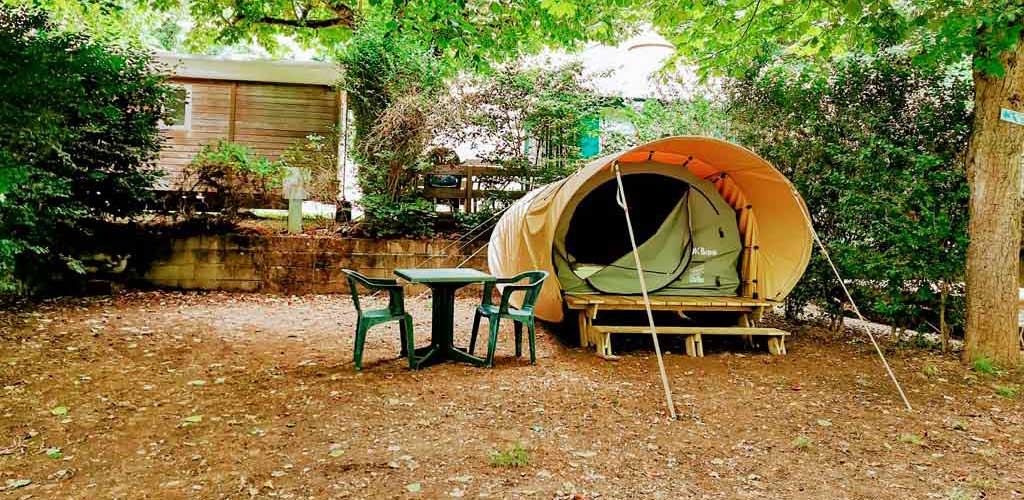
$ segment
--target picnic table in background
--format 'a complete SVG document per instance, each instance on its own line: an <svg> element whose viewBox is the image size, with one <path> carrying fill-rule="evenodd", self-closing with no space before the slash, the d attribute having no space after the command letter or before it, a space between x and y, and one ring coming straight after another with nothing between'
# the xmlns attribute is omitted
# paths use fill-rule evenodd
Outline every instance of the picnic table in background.
<svg viewBox="0 0 1024 500"><path fill-rule="evenodd" d="M474 283L489 283L497 281L494 276L474 269L466 268L440 268L436 269L395 269L394 274L411 283L423 284L432 289L432 326L431 345L414 350L410 365L417 369L426 366L448 360L467 362L479 366L485 365L486 361L455 347L453 340L455 293L458 289Z"/></svg>

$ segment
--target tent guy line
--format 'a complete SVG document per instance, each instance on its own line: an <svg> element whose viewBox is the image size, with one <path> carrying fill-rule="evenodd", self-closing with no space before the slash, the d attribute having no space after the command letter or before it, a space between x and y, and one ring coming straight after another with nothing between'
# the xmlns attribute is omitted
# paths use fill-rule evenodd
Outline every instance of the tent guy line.
<svg viewBox="0 0 1024 500"><path fill-rule="evenodd" d="M821 240L813 224L809 215L805 209L803 213L811 230L812 236L832 270L854 312L861 321L867 321L860 311L837 268L834 264L828 251ZM865 331L873 346L889 377L895 385L907 411L913 412L913 409L899 382L870 329L866 327ZM794 188L793 192L795 196L799 196Z"/></svg>
<svg viewBox="0 0 1024 500"><path fill-rule="evenodd" d="M667 375L658 337L643 270L626 199L619 163L616 161L613 165L617 183L616 201L623 211L625 218L640 287L659 368L660 376L665 395L670 417L673 421L677 419L672 393Z"/></svg>

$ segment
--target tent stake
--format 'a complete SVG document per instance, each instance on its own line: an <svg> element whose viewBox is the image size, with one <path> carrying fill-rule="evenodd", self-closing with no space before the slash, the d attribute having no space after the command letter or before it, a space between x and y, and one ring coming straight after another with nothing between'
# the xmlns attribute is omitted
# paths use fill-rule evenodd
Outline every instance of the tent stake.
<svg viewBox="0 0 1024 500"><path fill-rule="evenodd" d="M623 183L618 162L615 162L614 167L618 187L617 202L624 211L628 231L638 275L640 286L659 367L660 375L665 394L666 401L671 419L676 420L677 418L672 395L658 339L651 306L641 263L626 201Z"/></svg>
<svg viewBox="0 0 1024 500"><path fill-rule="evenodd" d="M828 251L821 240L806 209L804 207L801 211L806 219L814 239L837 279L847 299L853 308L854 312L861 321L867 321L861 313L838 270L832 260ZM886 359L870 328L866 328L865 330L879 357L888 375L897 389L907 411L913 412L913 409L899 382Z"/></svg>

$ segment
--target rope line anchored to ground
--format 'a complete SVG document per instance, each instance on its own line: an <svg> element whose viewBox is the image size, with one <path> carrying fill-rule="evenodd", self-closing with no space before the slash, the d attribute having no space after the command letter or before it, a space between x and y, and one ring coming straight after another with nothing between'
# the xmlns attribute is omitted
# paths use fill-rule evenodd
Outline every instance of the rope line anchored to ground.
<svg viewBox="0 0 1024 500"><path fill-rule="evenodd" d="M630 241L635 262L642 296L647 316L658 363L661 380L665 394L666 401L671 419L676 420L677 416L675 410L672 392L670 387L658 338L651 305L646 284L645 278L640 259L626 199L621 173L618 162L614 162L614 169L617 185L616 201L623 211L627 225L627 230Z"/></svg>
<svg viewBox="0 0 1024 500"><path fill-rule="evenodd" d="M807 222L814 240L818 246L838 281L856 316L862 321L868 321L861 313L837 268L833 262L827 249L821 240L814 226L806 207L801 203L802 209L801 211ZM889 377L895 386L907 410L912 413L913 409L897 378L887 360L870 328L865 328L865 331L873 346ZM799 194L794 190L793 193L799 200Z"/></svg>

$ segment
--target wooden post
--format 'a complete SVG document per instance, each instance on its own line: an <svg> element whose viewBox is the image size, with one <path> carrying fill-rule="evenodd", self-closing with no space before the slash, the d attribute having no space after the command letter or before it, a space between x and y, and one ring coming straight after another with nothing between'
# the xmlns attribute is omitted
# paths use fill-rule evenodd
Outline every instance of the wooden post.
<svg viewBox="0 0 1024 500"><path fill-rule="evenodd" d="M239 83L234 81L230 89L229 100L228 142L234 142L236 137L237 98Z"/></svg>
<svg viewBox="0 0 1024 500"><path fill-rule="evenodd" d="M465 179L466 185L465 213L474 213L473 198L473 170L471 166L467 166Z"/></svg>

